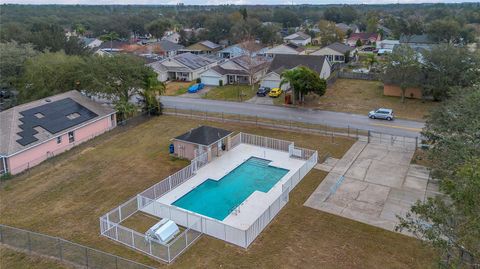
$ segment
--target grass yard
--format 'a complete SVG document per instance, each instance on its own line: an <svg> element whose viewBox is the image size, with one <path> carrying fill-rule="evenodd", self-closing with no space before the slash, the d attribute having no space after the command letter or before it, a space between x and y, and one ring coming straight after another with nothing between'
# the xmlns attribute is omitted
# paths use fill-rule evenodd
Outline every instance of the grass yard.
<svg viewBox="0 0 480 269"><path fill-rule="evenodd" d="M0 223L60 237L146 264L158 266L162 264L99 235L99 217L141 191L185 166L189 162L171 158L168 153L170 139L203 123L201 120L162 116L140 124L134 128L122 127L79 146L32 169L26 173L0 184ZM282 267L291 267L384 268L386 262L394 268L424 268L430 266L431 253L422 248L417 240L302 206L303 202L324 178L325 173L313 171L294 189L289 203L247 251L205 235L170 267L174 268L255 267L263 268ZM340 158L355 141L344 138L336 138L334 144L329 137L260 128L256 126L208 122L209 125L294 141L296 145L319 150L320 156L327 153L333 157ZM145 215L137 215L142 224L128 224L143 230L155 221ZM24 268L18 260L19 268ZM17 268L13 265L6 268Z"/></svg>
<svg viewBox="0 0 480 269"><path fill-rule="evenodd" d="M26 268L33 269L55 269L74 268L58 261L34 255L29 255L26 253L13 250L5 247L0 247L0 268L11 269L22 269Z"/></svg>
<svg viewBox="0 0 480 269"><path fill-rule="evenodd" d="M166 84L166 86L165 95L170 96L176 96L187 93L188 89L188 87L195 83L196 82L170 82Z"/></svg>
<svg viewBox="0 0 480 269"><path fill-rule="evenodd" d="M319 109L362 114L366 115L367 113L375 108L384 107L393 109L397 117L412 120L424 120L424 116L427 115L430 109L438 105L438 103L430 101L424 101L416 99L405 99L405 103L402 103L400 97L383 96L383 83L376 81L355 80L345 79L338 79L332 86L328 88L324 96L318 97L310 100L307 106L314 107Z"/></svg>
<svg viewBox="0 0 480 269"><path fill-rule="evenodd" d="M245 101L252 98L256 94L256 90L259 88L256 84L252 92L252 87L248 85L225 85L223 86L219 86L214 88L210 90L202 96L202 98L209 99L219 100L232 101Z"/></svg>

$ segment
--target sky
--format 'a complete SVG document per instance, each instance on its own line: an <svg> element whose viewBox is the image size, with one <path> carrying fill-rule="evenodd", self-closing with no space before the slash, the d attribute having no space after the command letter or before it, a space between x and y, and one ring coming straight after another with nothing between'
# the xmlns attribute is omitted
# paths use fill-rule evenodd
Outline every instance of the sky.
<svg viewBox="0 0 480 269"><path fill-rule="evenodd" d="M345 0L341 1L329 0L292 0L267 0L0 0L0 4L8 3L19 4L73 4L96 5L106 5L115 4L126 5L130 4L143 5L159 5L183 3L186 5L210 5L233 4L249 4L254 5L263 4L268 5L291 4L351 4L378 4L401 3L447 3L470 2L478 2L479 0L398 0Z"/></svg>

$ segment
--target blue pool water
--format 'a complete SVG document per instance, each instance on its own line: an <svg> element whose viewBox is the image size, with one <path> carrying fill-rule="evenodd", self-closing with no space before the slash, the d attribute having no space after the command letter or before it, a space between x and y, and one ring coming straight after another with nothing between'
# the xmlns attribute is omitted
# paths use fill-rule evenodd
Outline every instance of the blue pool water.
<svg viewBox="0 0 480 269"><path fill-rule="evenodd" d="M289 170L267 165L272 161L251 157L219 180L219 181L208 179L188 193L177 200L172 204L178 207L210 217L219 220L225 219L230 213L256 190L264 192L268 192Z"/></svg>

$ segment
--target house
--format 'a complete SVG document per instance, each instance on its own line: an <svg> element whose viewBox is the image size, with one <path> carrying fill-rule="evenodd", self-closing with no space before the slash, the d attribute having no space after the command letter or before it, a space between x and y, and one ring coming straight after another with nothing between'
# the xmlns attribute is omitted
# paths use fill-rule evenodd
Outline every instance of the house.
<svg viewBox="0 0 480 269"><path fill-rule="evenodd" d="M424 34L420 35L401 35L399 41L400 44L404 44L409 46L413 49L418 52L420 52L423 50L429 50L437 43L430 38L427 34Z"/></svg>
<svg viewBox="0 0 480 269"><path fill-rule="evenodd" d="M305 66L313 70L318 73L321 78L326 79L330 76L332 67L327 57L323 56L311 55L276 55L270 65L266 75L262 79L260 83L261 86L272 88L279 88L281 80L281 75L284 70L288 70L293 69L300 66ZM282 85L282 89L285 90L289 89L289 85Z"/></svg>
<svg viewBox="0 0 480 269"><path fill-rule="evenodd" d="M330 63L343 63L347 62L349 59L346 61L345 56L348 52L351 58L352 57L351 53L353 50L353 48L349 46L342 44L338 42L335 42L316 51L310 54L311 55L316 55L323 56L327 57Z"/></svg>
<svg viewBox="0 0 480 269"><path fill-rule="evenodd" d="M363 33L352 33L348 39L347 40L347 45L354 47L356 46L358 40L360 40L363 46L364 45L372 45L381 40L381 35L377 33L367 33L361 32Z"/></svg>
<svg viewBox="0 0 480 269"><path fill-rule="evenodd" d="M265 55L265 54L268 49L269 48L260 43L252 41L246 41L241 43L230 46L223 49L218 52L218 57L228 59L238 57L244 55L249 55L253 57L257 56L261 56Z"/></svg>
<svg viewBox="0 0 480 269"><path fill-rule="evenodd" d="M207 55L198 55L190 53L183 53L175 56L148 64L148 66L151 66L158 75L158 80L163 82L166 81L171 80L192 81L200 77L200 73L205 71L218 64L221 60L214 57L207 57Z"/></svg>
<svg viewBox="0 0 480 269"><path fill-rule="evenodd" d="M269 49L265 52L267 57L273 58L276 55L281 55L285 54L294 55L301 55L306 54L306 51L304 47L299 46L292 43L288 43L286 44L282 44Z"/></svg>
<svg viewBox="0 0 480 269"><path fill-rule="evenodd" d="M198 42L187 47L181 50L180 49L180 53L191 52L189 53L196 54L215 54L222 49L222 46L207 40L205 41Z"/></svg>
<svg viewBox="0 0 480 269"><path fill-rule="evenodd" d="M222 155L223 152L230 149L232 131L222 129L208 126L201 126L174 138L172 142L173 148L173 155L180 158L185 158L191 160L207 152L207 159L210 160L214 157Z"/></svg>
<svg viewBox="0 0 480 269"><path fill-rule="evenodd" d="M165 40L173 43L178 44L180 39L180 34L176 32L172 31L167 31L164 35L161 40Z"/></svg>
<svg viewBox="0 0 480 269"><path fill-rule="evenodd" d="M337 28L345 34L350 30L352 34L353 33L358 33L360 32L358 26L354 24L346 25L348 24L342 23L338 23L336 24L336 28Z"/></svg>
<svg viewBox="0 0 480 269"><path fill-rule="evenodd" d="M0 112L0 174L6 173L17 174L40 163L49 158L70 149L75 146L109 130L116 127L116 119L115 110L107 106L103 106L91 100L77 91L69 91L64 93L17 106L4 111Z"/></svg>
<svg viewBox="0 0 480 269"><path fill-rule="evenodd" d="M247 55L243 55L231 59L218 65L212 67L208 70L199 75L203 84L210 85L242 84L246 84L250 85L259 81L264 76L269 65L269 61L264 57L259 56L255 57L251 57Z"/></svg>
<svg viewBox="0 0 480 269"><path fill-rule="evenodd" d="M94 38L82 37L81 40L86 47L91 48L95 48L100 46L103 42L100 40L96 38Z"/></svg>
<svg viewBox="0 0 480 269"><path fill-rule="evenodd" d="M114 41L106 41L102 43L101 44L101 45L94 48L94 53L98 55L108 55L116 53L123 52L126 46L127 46L132 44L126 41L112 40Z"/></svg>
<svg viewBox="0 0 480 269"><path fill-rule="evenodd" d="M289 35L283 38L284 42L287 43L292 43L298 46L306 46L306 45L311 43L311 36L303 32L296 32L296 33Z"/></svg>
<svg viewBox="0 0 480 269"><path fill-rule="evenodd" d="M382 40L376 43L376 49L378 50L378 54L392 53L395 46L398 45L399 45L399 40Z"/></svg>

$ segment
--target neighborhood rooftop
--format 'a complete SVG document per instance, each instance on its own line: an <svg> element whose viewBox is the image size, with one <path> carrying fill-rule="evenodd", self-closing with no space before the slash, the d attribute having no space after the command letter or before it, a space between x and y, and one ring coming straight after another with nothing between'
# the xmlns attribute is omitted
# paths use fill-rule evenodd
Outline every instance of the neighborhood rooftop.
<svg viewBox="0 0 480 269"><path fill-rule="evenodd" d="M115 110L97 103L84 96L79 91L69 91L64 93L14 107L10 109L0 112L0 155L8 156L35 144L44 142L54 137L54 136L72 129L81 124L86 124L111 114L115 113Z"/></svg>
<svg viewBox="0 0 480 269"><path fill-rule="evenodd" d="M294 68L300 66L305 66L310 68L318 73L321 73L325 60L325 56L305 55L299 55L279 54L274 57L269 68L268 72L274 72L279 74L285 70Z"/></svg>
<svg viewBox="0 0 480 269"><path fill-rule="evenodd" d="M226 130L218 128L207 126L201 126L181 135L176 137L175 139L192 143L197 144L208 146L218 141L232 133L231 131Z"/></svg>
<svg viewBox="0 0 480 269"><path fill-rule="evenodd" d="M205 57L197 55L195 55L191 53L181 53L183 54L176 55L174 58L175 60L189 68L195 70L197 69L213 63L215 62L215 60Z"/></svg>
<svg viewBox="0 0 480 269"><path fill-rule="evenodd" d="M341 43L337 42L336 42L326 46L326 47L343 54L347 52L352 50L352 48L351 47Z"/></svg>

